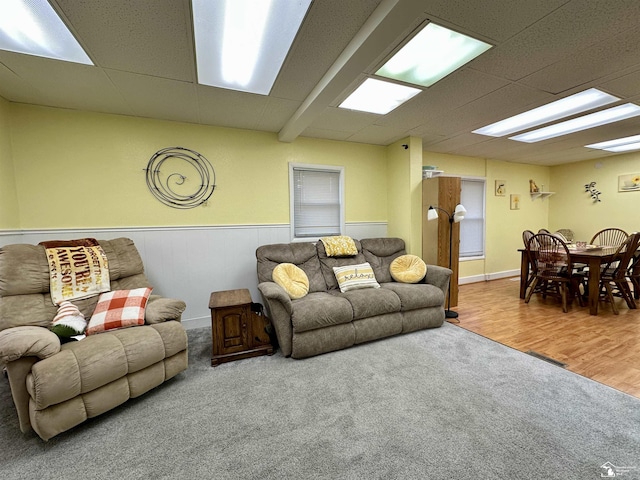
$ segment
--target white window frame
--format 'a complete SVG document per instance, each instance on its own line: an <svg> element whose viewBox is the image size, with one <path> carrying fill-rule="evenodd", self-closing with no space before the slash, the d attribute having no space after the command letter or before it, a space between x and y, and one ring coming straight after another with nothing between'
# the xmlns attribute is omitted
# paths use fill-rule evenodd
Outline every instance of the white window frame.
<svg viewBox="0 0 640 480"><path fill-rule="evenodd" d="M297 241L304 242L317 241L321 236L325 236L321 231L315 236L296 236L295 231L296 227L295 220L294 170L304 170L334 173L339 173L339 197L340 213L339 226L340 232L336 234L344 235L345 229L345 213L344 190L344 166L333 166L312 164L294 163L289 162L289 185L290 207L290 233L291 241Z"/></svg>
<svg viewBox="0 0 640 480"><path fill-rule="evenodd" d="M461 262L485 259L486 255L486 182L486 177L466 176L462 176L460 181L471 181L481 183L483 184L482 198L482 255L466 256L459 255L459 261ZM468 217L468 212L467 214L460 224L461 232L461 238L463 234L463 226ZM461 197L461 203L468 211L469 209Z"/></svg>

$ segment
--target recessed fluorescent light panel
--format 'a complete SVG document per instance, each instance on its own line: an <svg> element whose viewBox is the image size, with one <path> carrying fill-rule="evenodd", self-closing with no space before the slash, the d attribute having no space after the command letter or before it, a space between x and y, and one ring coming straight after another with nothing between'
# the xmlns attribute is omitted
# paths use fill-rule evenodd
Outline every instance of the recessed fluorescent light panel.
<svg viewBox="0 0 640 480"><path fill-rule="evenodd" d="M489 49L491 45L432 23L429 23L376 72L376 75L412 84L428 87L432 85Z"/></svg>
<svg viewBox="0 0 640 480"><path fill-rule="evenodd" d="M386 114L422 91L421 89L406 86L384 81L368 78L348 97L338 106L341 108L349 109L379 114Z"/></svg>
<svg viewBox="0 0 640 480"><path fill-rule="evenodd" d="M633 135L635 136L626 137L603 142L588 145L584 146L588 148L599 149L614 152L622 152L640 149L640 135Z"/></svg>
<svg viewBox="0 0 640 480"><path fill-rule="evenodd" d="M473 131L473 133L496 137L500 137L524 130L546 123L590 110L598 107L616 102L620 99L594 88L592 88L517 115L481 128Z"/></svg>
<svg viewBox="0 0 640 480"><path fill-rule="evenodd" d="M13 52L90 65L94 65L90 59L47 0L0 0L0 49Z"/></svg>
<svg viewBox="0 0 640 480"><path fill-rule="evenodd" d="M603 125L634 117L640 115L640 107L634 104L630 103L604 110L538 129L509 138L513 140L529 143L533 143Z"/></svg>
<svg viewBox="0 0 640 480"><path fill-rule="evenodd" d="M269 94L312 0L192 0L198 82L205 85L265 95Z"/></svg>

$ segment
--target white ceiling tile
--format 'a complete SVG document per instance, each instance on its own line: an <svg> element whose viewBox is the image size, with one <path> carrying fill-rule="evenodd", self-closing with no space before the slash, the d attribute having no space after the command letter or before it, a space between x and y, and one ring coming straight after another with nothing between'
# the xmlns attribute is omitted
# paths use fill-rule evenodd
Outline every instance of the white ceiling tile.
<svg viewBox="0 0 640 480"><path fill-rule="evenodd" d="M196 87L199 109L200 122L204 124L247 129L255 129L259 119L268 102L268 96L252 94L200 85Z"/></svg>
<svg viewBox="0 0 640 480"><path fill-rule="evenodd" d="M520 33L482 55L473 62L473 67L483 72L500 76L513 80L518 80L572 55L576 54L587 45L594 45L624 30L636 27L640 11L640 2L620 0L572 0L556 10L551 11L539 21L531 25Z"/></svg>
<svg viewBox="0 0 640 480"><path fill-rule="evenodd" d="M431 0L425 3L426 14L436 23L441 20L459 27L462 33L473 32L488 38L492 38L499 41L504 41L512 37L533 23L541 19L557 8L565 4L568 0L501 0L479 1L457 0Z"/></svg>
<svg viewBox="0 0 640 480"><path fill-rule="evenodd" d="M8 52L0 52L0 61L4 63L10 63L12 71L40 93L37 102L43 105L110 113L132 114L122 96L104 72L99 68L91 66Z"/></svg>
<svg viewBox="0 0 640 480"><path fill-rule="evenodd" d="M193 83L155 77L150 77L133 73L111 70L105 70L108 76L119 90L135 115L145 117L173 120L194 123L199 121L197 96Z"/></svg>
<svg viewBox="0 0 640 480"><path fill-rule="evenodd" d="M520 83L553 93L558 93L566 91L578 85L583 85L622 71L629 67L638 65L638 56L636 50L640 42L640 28L633 28L622 32L596 45L589 45L551 65L538 71L533 74L522 79Z"/></svg>
<svg viewBox="0 0 640 480"><path fill-rule="evenodd" d="M293 115L300 105L300 102L291 100L273 97L269 97L266 105L259 116L256 123L256 129L264 131L275 132L280 131L291 116Z"/></svg>
<svg viewBox="0 0 640 480"><path fill-rule="evenodd" d="M189 0L156 1L152 0L116 0L96 1L56 0L64 14L71 23L79 40L90 56L101 67L185 81L194 81L195 67Z"/></svg>

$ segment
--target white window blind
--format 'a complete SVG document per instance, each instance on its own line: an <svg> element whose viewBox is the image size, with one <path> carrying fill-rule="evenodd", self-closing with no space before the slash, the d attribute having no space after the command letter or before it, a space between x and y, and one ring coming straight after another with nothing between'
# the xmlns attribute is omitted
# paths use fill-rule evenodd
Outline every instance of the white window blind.
<svg viewBox="0 0 640 480"><path fill-rule="evenodd" d="M484 256L485 252L485 179L463 179L461 181L461 198L460 203L466 208L467 212L464 218L460 224L460 258L471 257Z"/></svg>
<svg viewBox="0 0 640 480"><path fill-rule="evenodd" d="M312 168L303 166L292 166L290 170L290 179L292 190L292 222L293 238L306 238L336 235L340 235L342 231L343 220L342 205L342 169L316 167Z"/></svg>

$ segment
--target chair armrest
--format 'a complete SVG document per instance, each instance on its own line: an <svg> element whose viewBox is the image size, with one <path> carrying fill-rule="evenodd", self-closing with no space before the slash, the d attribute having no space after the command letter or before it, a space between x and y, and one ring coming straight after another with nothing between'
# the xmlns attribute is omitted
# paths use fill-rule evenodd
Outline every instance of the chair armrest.
<svg viewBox="0 0 640 480"><path fill-rule="evenodd" d="M433 285L441 289L446 294L449 284L450 278L453 272L448 268L435 265L427 265L427 273L423 282L429 284Z"/></svg>
<svg viewBox="0 0 640 480"><path fill-rule="evenodd" d="M184 301L174 299L166 298L156 295L150 295L145 311L145 324L157 324L172 320L180 321L181 315L186 308L186 305Z"/></svg>
<svg viewBox="0 0 640 480"><path fill-rule="evenodd" d="M282 287L274 282L263 282L258 285L258 288L266 302L270 304L270 301L276 301L280 303L284 308L290 316L292 312L292 306L290 297Z"/></svg>
<svg viewBox="0 0 640 480"><path fill-rule="evenodd" d="M60 351L60 341L57 335L44 327L30 326L19 326L6 329L0 332L0 363L8 363L23 357L35 357L42 359L52 356Z"/></svg>

